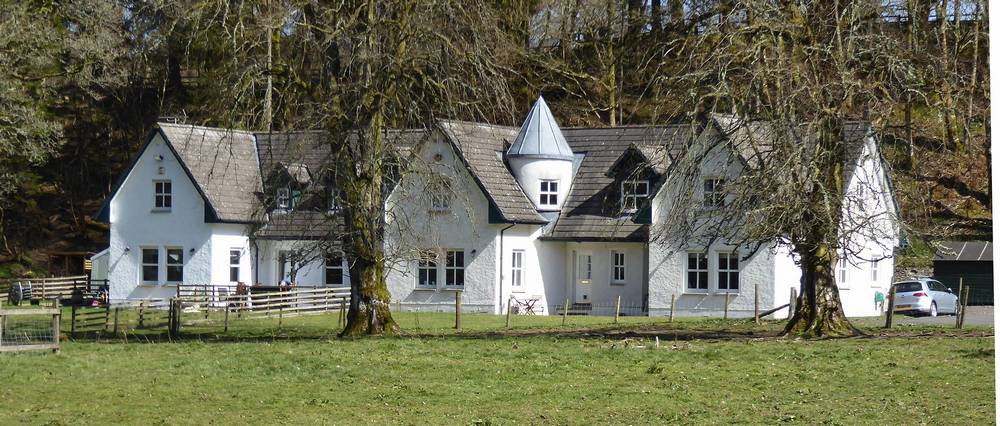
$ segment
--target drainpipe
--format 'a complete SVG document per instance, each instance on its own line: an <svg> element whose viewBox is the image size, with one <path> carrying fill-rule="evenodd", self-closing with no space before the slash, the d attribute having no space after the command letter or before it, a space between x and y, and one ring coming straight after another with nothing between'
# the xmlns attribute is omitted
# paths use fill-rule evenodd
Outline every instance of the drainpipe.
<svg viewBox="0 0 1000 426"><path fill-rule="evenodd" d="M256 284L259 280L259 247L257 243L256 239L251 239L251 243L254 248L254 257L253 262L254 260L253 271L253 282L249 284L251 286Z"/></svg>
<svg viewBox="0 0 1000 426"><path fill-rule="evenodd" d="M503 268L503 256L504 252L503 245L503 240L504 232L509 229L515 226L515 223L511 223L507 227L500 229L500 239L499 248L500 252L499 261L499 307L501 307L501 315L503 312Z"/></svg>

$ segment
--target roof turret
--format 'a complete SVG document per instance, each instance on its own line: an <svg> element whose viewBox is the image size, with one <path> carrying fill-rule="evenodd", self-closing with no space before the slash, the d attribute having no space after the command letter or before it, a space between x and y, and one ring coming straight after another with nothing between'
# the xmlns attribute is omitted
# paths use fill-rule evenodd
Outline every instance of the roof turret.
<svg viewBox="0 0 1000 426"><path fill-rule="evenodd" d="M529 156L534 157L573 160L573 154L544 99L540 96L529 113L514 141L507 152L508 156Z"/></svg>

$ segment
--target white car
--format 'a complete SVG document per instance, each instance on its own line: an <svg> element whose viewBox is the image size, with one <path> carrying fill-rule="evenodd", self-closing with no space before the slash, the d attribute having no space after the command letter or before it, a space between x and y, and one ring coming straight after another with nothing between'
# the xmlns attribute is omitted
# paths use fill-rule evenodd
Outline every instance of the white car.
<svg viewBox="0 0 1000 426"><path fill-rule="evenodd" d="M948 288L938 281L928 278L915 278L910 280L893 283L895 294L893 311L897 313L936 316L940 313L957 314L959 305L957 296Z"/></svg>

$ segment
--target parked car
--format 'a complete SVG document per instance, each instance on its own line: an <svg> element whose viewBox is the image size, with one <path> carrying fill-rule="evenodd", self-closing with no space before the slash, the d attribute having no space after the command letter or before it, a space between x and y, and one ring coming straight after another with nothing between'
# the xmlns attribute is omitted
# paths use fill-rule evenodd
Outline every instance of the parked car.
<svg viewBox="0 0 1000 426"><path fill-rule="evenodd" d="M957 314L959 305L957 295L951 290L938 281L930 278L915 278L910 280L893 283L895 294L893 312L905 314L936 316L940 313Z"/></svg>

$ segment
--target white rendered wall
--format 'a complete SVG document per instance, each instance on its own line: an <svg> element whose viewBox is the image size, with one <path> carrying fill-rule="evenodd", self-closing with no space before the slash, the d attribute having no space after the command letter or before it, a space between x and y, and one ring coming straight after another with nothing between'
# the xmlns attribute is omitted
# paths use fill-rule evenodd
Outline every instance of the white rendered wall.
<svg viewBox="0 0 1000 426"><path fill-rule="evenodd" d="M565 249L566 295L572 305L576 300L576 255L588 252L591 256L591 271L590 298L592 306L592 312L602 314L613 314L613 309L619 295L623 307L642 307L647 293L648 271L647 245L643 243L601 242L568 242ZM626 279L622 283L612 282L612 251L619 251L625 253L626 269ZM557 306L565 302L565 299L554 301Z"/></svg>
<svg viewBox="0 0 1000 426"><path fill-rule="evenodd" d="M498 235L501 225L490 224L488 220L488 201L448 142L436 135L422 146L417 158L411 162L412 170L393 192L387 203L387 254L392 260L388 266L387 283L394 303L400 303L404 310L452 311L454 307L455 288L445 288L444 249L459 249L465 252L465 283L462 293L463 310L471 312L499 312L498 273ZM438 287L434 289L417 288L416 266L419 255L422 250L433 250L441 252L438 262ZM449 178L452 186L451 207L446 211L432 211L430 197L433 191L424 182L433 176Z"/></svg>
<svg viewBox="0 0 1000 426"><path fill-rule="evenodd" d="M516 179L527 196L540 211L556 211L560 210L569 192L569 188L572 182L573 174L573 159L564 160L515 156L511 156L509 160L512 171ZM539 206L540 184L541 180L558 180L558 197L556 206Z"/></svg>
<svg viewBox="0 0 1000 426"><path fill-rule="evenodd" d="M249 249L249 240L246 235L248 227L238 224L211 224L212 232L211 242L212 252L211 256L212 270L211 285L233 285L241 281L247 284L252 284L252 259ZM229 273L230 263L230 251L234 249L239 250L241 254L239 265L239 279L235 282L231 282Z"/></svg>
<svg viewBox="0 0 1000 426"><path fill-rule="evenodd" d="M300 260L295 274L294 283L301 287L316 287L325 285L325 259L321 252L316 249L317 242L313 241L283 240L257 240L258 251L251 251L251 255L246 256L248 265L256 262L258 266L257 283L264 285L278 285L282 279L279 275L279 254L283 251L298 253L295 257ZM344 286L349 286L349 271L344 270ZM253 279L253 275L248 275L247 282ZM252 271L248 267L248 272Z"/></svg>
<svg viewBox="0 0 1000 426"><path fill-rule="evenodd" d="M156 135L141 156L110 203L110 244L108 274L110 282L110 296L111 300L169 297L177 291L166 285L165 266L166 254L163 247L178 247L183 249L184 259L184 281L188 283L211 283L211 226L204 221L205 213L204 201L176 158L160 136ZM140 284L140 257L142 247L159 248L160 282L155 284ZM172 188L172 209L168 212L154 212L154 180L171 180Z"/></svg>
<svg viewBox="0 0 1000 426"><path fill-rule="evenodd" d="M504 231L502 263L502 294L499 298L500 304L498 313L506 313L506 306L511 297L519 300L536 299L535 314L549 314L551 306L560 304L565 298L566 281L565 254L566 243L558 241L546 241L538 239L541 234L541 228L536 225L518 225ZM523 250L522 278L523 286L515 288L512 284L512 260L514 250Z"/></svg>

